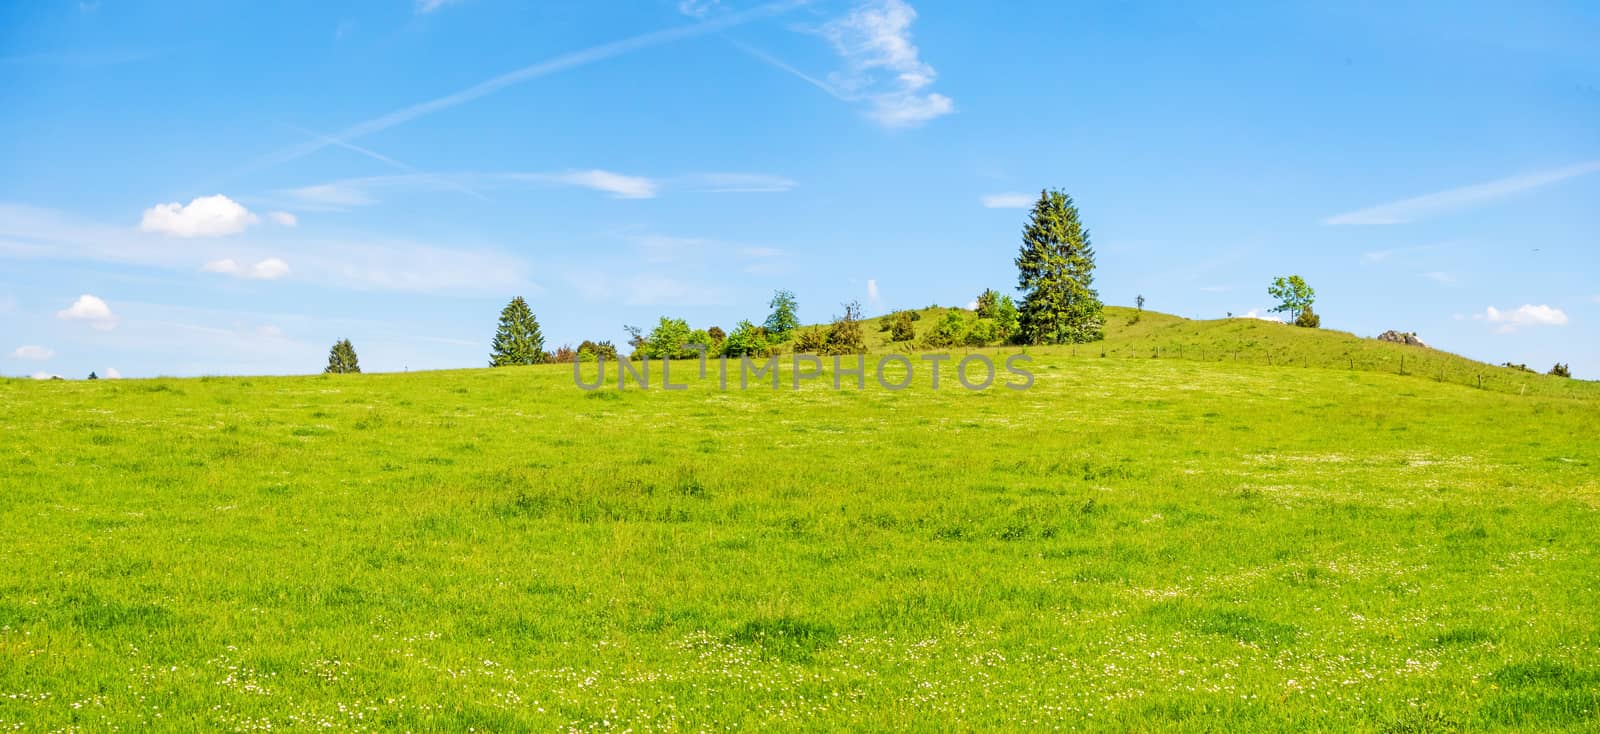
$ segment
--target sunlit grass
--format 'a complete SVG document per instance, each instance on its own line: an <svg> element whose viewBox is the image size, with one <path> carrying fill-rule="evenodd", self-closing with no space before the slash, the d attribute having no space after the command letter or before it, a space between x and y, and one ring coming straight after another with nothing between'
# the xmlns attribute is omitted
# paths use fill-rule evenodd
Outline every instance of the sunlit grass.
<svg viewBox="0 0 1600 734"><path fill-rule="evenodd" d="M1551 390L1488 390L1422 376L1207 359L1101 358L1089 348L1034 350L1034 390L909 389L835 392L820 379L799 390L718 391L697 379L688 391L579 391L567 367L334 377L0 383L0 729L540 729L1107 729L1290 730L1592 729L1600 720L1599 418L1593 400L1549 397Z"/></svg>

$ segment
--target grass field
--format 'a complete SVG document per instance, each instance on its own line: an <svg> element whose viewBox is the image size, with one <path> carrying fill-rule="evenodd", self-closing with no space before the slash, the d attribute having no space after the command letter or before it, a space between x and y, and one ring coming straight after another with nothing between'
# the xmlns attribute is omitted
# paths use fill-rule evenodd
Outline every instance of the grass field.
<svg viewBox="0 0 1600 734"><path fill-rule="evenodd" d="M1342 731L1593 730L1600 726L1600 412L1593 384L1504 372L1424 349L1447 373L1391 374L1377 358L1406 348L1252 322L1190 322L1149 314L1130 326L1125 315L1104 346L1035 350L1033 390L885 389L720 390L695 379L687 391L578 391L566 366L330 377L0 383L0 730L389 729L432 730L1009 730L1047 728ZM1232 341L1242 353L1290 355L1274 362L1208 353ZM1496 375L1483 389L1452 375ZM1358 346L1368 363L1337 363Z"/></svg>

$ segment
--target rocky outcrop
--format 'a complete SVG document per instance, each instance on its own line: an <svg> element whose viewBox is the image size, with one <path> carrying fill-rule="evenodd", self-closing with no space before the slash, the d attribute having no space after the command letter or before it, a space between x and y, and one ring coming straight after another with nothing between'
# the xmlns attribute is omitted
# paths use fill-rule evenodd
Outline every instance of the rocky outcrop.
<svg viewBox="0 0 1600 734"><path fill-rule="evenodd" d="M1428 347L1414 332L1398 332L1393 330L1389 330L1381 334L1377 338L1378 340L1391 342L1414 346Z"/></svg>

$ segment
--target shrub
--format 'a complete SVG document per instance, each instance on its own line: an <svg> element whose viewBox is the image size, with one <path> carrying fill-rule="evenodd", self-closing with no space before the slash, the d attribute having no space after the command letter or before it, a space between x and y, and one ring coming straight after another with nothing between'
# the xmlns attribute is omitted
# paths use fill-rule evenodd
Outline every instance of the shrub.
<svg viewBox="0 0 1600 734"><path fill-rule="evenodd" d="M596 342L585 340L579 346L577 350L577 359L586 359L603 358L608 361L616 361L618 357L617 348L609 341Z"/></svg>
<svg viewBox="0 0 1600 734"><path fill-rule="evenodd" d="M853 301L842 305L845 309L843 315L835 318L827 333L827 354L854 354L866 352L865 337L860 323L861 309L859 302Z"/></svg>
<svg viewBox="0 0 1600 734"><path fill-rule="evenodd" d="M935 348L941 348L950 347L965 343L966 335L969 329L968 317L963 311L957 310L946 311L940 320L933 328L924 335L922 342L924 347Z"/></svg>
<svg viewBox="0 0 1600 734"><path fill-rule="evenodd" d="M726 338L726 334L723 329L717 326L713 326L705 331L712 341L713 346L719 347Z"/></svg>
<svg viewBox="0 0 1600 734"><path fill-rule="evenodd" d="M1314 312L1308 303L1299 313L1293 322L1295 326L1306 328L1320 328L1320 317Z"/></svg>
<svg viewBox="0 0 1600 734"><path fill-rule="evenodd" d="M705 331L691 332L686 320L661 317L657 326L644 339L644 345L635 353L640 356L659 359L664 358L682 359L697 357L699 353L687 346L694 343L709 344L710 340Z"/></svg>
<svg viewBox="0 0 1600 734"><path fill-rule="evenodd" d="M914 321L916 316L915 312L900 311L885 321L889 326L890 342L911 342L915 337Z"/></svg>
<svg viewBox="0 0 1600 734"><path fill-rule="evenodd" d="M963 339L963 343L968 346L986 346L1001 339L1000 332L995 320L988 318L979 318L969 327Z"/></svg>
<svg viewBox="0 0 1600 734"><path fill-rule="evenodd" d="M1554 376L1569 378L1571 377L1569 365L1557 362L1547 374Z"/></svg>
<svg viewBox="0 0 1600 734"><path fill-rule="evenodd" d="M797 331L794 341L794 352L804 354L826 354L828 349L828 342L826 334L821 328L808 328Z"/></svg>
<svg viewBox="0 0 1600 734"><path fill-rule="evenodd" d="M576 361L578 352L569 345L562 345L553 352L546 355L546 362L557 363L569 363Z"/></svg>
<svg viewBox="0 0 1600 734"><path fill-rule="evenodd" d="M1536 373L1536 371L1530 368L1525 363L1515 363L1505 362L1502 366L1516 370L1529 373Z"/></svg>
<svg viewBox="0 0 1600 734"><path fill-rule="evenodd" d="M736 357L741 356L766 356L770 351L770 346L766 338L766 331L746 320L738 323L734 331L727 336L723 343L722 354L728 356Z"/></svg>

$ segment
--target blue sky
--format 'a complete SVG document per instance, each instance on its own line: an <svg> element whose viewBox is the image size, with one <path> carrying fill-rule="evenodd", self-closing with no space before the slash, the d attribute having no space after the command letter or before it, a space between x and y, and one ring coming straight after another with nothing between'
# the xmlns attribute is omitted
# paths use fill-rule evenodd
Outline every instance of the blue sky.
<svg viewBox="0 0 1600 734"><path fill-rule="evenodd" d="M1098 249L1098 286L1105 301L1206 318L1266 312L1271 276L1299 272L1315 286L1324 326L1371 336L1389 328L1417 332L1432 345L1492 362L1570 363L1576 376L1600 379L1600 43L1600 8L1580 3L1247 5L1216 12L1195 4L981 3L899 0L552 2L400 0L348 3L132 3L105 1L0 4L0 375L316 373L334 339L352 338L367 371L483 366L499 308L515 294L529 298L550 345L624 336L622 327L674 314L702 327L761 319L774 288L796 291L805 321L823 321L857 298L871 315L900 307L965 304L987 286L1009 291L1026 201L1046 186L1075 196Z"/></svg>

